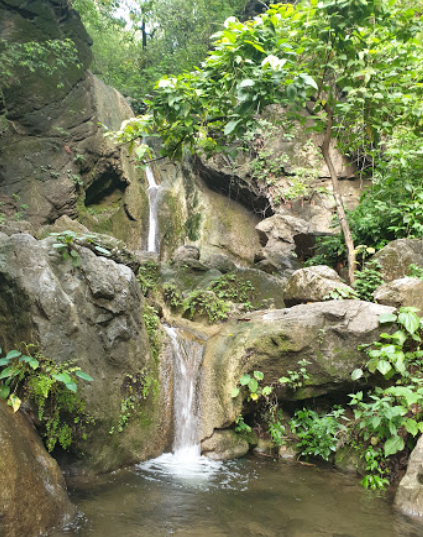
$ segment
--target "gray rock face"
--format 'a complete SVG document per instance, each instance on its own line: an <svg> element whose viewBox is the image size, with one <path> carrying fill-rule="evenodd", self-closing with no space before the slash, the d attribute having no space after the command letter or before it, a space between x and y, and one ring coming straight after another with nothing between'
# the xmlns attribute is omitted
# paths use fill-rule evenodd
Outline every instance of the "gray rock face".
<svg viewBox="0 0 423 537"><path fill-rule="evenodd" d="M200 252L199 248L193 245L184 245L176 249L172 256L172 261L177 262L183 262L189 260L194 260L198 261L200 258Z"/></svg>
<svg viewBox="0 0 423 537"><path fill-rule="evenodd" d="M22 412L14 414L11 408L4 402L0 400L0 443L1 447L0 468L0 533L2 537L33 537L44 534L55 526L60 526L69 521L76 514L76 510L69 501L66 490L64 479L56 462L45 450L31 423Z"/></svg>
<svg viewBox="0 0 423 537"><path fill-rule="evenodd" d="M423 281L417 278L405 277L380 286L373 294L374 298L378 303L394 307L409 306L415 307L423 311Z"/></svg>
<svg viewBox="0 0 423 537"><path fill-rule="evenodd" d="M71 64L50 77L44 71L24 72L25 83L17 84L12 81L4 91L4 106L0 110L0 124L6 126L0 140L1 169L0 176L2 210L12 222L16 214L23 211L23 217L31 222L35 231L41 225L52 223L64 214L74 219L77 215L89 229L99 232L108 232L125 241L133 249L139 248L147 227L148 204L144 190L140 188L138 175L125 149L104 138L102 124L111 129L118 129L122 121L134 115L126 100L113 88L108 87L87 71L91 60L90 40L77 13L67 7L67 3L54 0L25 3L8 0L0 4L0 38L12 42L43 41L47 39L71 38L77 44L80 69ZM21 211L20 204L26 204L28 209Z"/></svg>
<svg viewBox="0 0 423 537"><path fill-rule="evenodd" d="M284 295L284 301L288 307L302 303L323 301L325 296L341 287L343 290L353 292L352 288L343 283L340 277L331 267L323 266L317 266L309 267L295 271L289 279L287 283Z"/></svg>
<svg viewBox="0 0 423 537"><path fill-rule="evenodd" d="M381 271L383 279L388 282L408 276L410 272L409 268L412 263L423 268L423 240L417 239L398 239L390 243L372 257L379 262L381 266Z"/></svg>
<svg viewBox="0 0 423 537"><path fill-rule="evenodd" d="M407 515L423 517L423 437L420 437L411 455L409 460L406 474L401 481L399 485L396 493L394 505L398 510Z"/></svg>
<svg viewBox="0 0 423 537"><path fill-rule="evenodd" d="M76 446L87 455L78 464L94 471L102 472L160 454L167 444L170 417L159 409L166 406L164 394L158 389L141 401L140 416L136 415L121 433L108 434L113 428L117 430L121 408L121 400L127 396L128 375L142 375L152 380L161 380L160 366L151 357L143 320L143 298L134 274L129 268L102 257L83 247L74 246L80 258L80 267L72 270L69 260L65 262L53 247L54 237L39 241L28 235L22 234L9 237L0 233L0 316L2 320L1 347L6 350L14 348L16 341L38 344L43 354L48 358L58 361L73 361L95 379L93 383L81 383L81 392L86 404L86 410L94 419L94 424L88 427L88 440L79 442Z"/></svg>
<svg viewBox="0 0 423 537"><path fill-rule="evenodd" d="M201 411L201 438L209 438L215 429L223 429L231 425L242 411L245 394L244 390L234 400L230 393L236 388L242 375L257 370L263 371L264 377L263 385L272 383L289 371L299 370L298 362L304 358L311 362L307 367L309 378L300 389L292 390L280 387L277 394L281 400L301 400L337 391L344 392L352 386L349 374L362 363L364 356L357 348L360 344L369 343L377 339L380 331L378 318L381 313L393 312L393 308L354 300L343 300L301 305L288 309L252 313L244 320L230 321L206 345L201 384L203 399Z"/></svg>
<svg viewBox="0 0 423 537"><path fill-rule="evenodd" d="M238 434L231 430L226 430L222 431L215 431L211 437L201 443L201 448L202 454L213 460L227 460L240 458L247 454L249 450L249 443Z"/></svg>

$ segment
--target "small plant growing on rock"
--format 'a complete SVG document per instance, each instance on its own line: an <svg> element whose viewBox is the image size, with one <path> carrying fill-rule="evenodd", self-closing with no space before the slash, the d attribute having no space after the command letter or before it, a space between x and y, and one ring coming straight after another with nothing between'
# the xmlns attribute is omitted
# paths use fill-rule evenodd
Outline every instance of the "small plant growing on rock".
<svg viewBox="0 0 423 537"><path fill-rule="evenodd" d="M0 397L8 402L16 413L24 402L35 404L48 451L52 452L57 443L65 450L71 445L73 434L79 426L79 432L84 438L83 425L88 419L84 412L85 404L77 393L77 386L78 380L93 381L92 377L82 371L79 367L65 363L58 363L47 359L31 345L24 345L25 353L12 349L5 357L0 359Z"/></svg>
<svg viewBox="0 0 423 537"><path fill-rule="evenodd" d="M217 297L216 294L211 291L205 290L193 290L183 302L183 313L187 315L191 320L195 314L206 315L210 324L227 319L230 309L229 303Z"/></svg>
<svg viewBox="0 0 423 537"><path fill-rule="evenodd" d="M56 237L56 241L53 245L53 247L61 256L65 260L71 260L73 269L79 267L80 263L80 258L76 248L76 244L88 245L92 244L97 255L103 255L107 257L111 255L110 251L97 244L97 239L95 235L85 234L79 234L69 230L57 233L50 233L51 236Z"/></svg>

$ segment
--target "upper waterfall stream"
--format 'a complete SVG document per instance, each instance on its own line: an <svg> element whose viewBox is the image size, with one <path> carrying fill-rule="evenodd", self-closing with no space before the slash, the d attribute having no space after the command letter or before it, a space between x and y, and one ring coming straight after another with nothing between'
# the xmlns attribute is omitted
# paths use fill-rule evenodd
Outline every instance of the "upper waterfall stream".
<svg viewBox="0 0 423 537"><path fill-rule="evenodd" d="M147 248L148 252L154 252L158 253L160 249L159 240L158 210L158 192L161 186L157 185L153 171L148 165L145 170L146 175L149 187L148 186L149 208L149 230Z"/></svg>

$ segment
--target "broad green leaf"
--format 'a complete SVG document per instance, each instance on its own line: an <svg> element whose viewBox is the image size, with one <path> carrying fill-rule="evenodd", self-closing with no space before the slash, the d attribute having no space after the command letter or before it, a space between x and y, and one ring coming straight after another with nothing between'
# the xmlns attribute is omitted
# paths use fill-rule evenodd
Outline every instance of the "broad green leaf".
<svg viewBox="0 0 423 537"><path fill-rule="evenodd" d="M239 395L240 391L239 388L234 388L231 393L231 397L234 398L235 398Z"/></svg>
<svg viewBox="0 0 423 537"><path fill-rule="evenodd" d="M259 381L263 380L264 376L264 374L260 371L254 371L254 377Z"/></svg>
<svg viewBox="0 0 423 537"><path fill-rule="evenodd" d="M95 248L97 251L107 256L109 256L111 255L110 251L106 249L96 245Z"/></svg>
<svg viewBox="0 0 423 537"><path fill-rule="evenodd" d="M271 386L265 386L262 391L263 395L266 396L270 395L272 393L273 389Z"/></svg>
<svg viewBox="0 0 423 537"><path fill-rule="evenodd" d="M227 136L233 132L241 121L241 119L237 119L239 120L233 120L226 124L224 130L224 134Z"/></svg>
<svg viewBox="0 0 423 537"><path fill-rule="evenodd" d="M75 375L84 380L91 382L93 381L93 378L85 372L79 370L75 372Z"/></svg>
<svg viewBox="0 0 423 537"><path fill-rule="evenodd" d="M397 320L397 316L395 314L391 313L387 313L379 316L379 323L382 324L395 322Z"/></svg>
<svg viewBox="0 0 423 537"><path fill-rule="evenodd" d="M10 377L11 376L13 372L13 368L11 367L6 367L0 374L0 380L6 378Z"/></svg>
<svg viewBox="0 0 423 537"><path fill-rule="evenodd" d="M376 369L384 376L390 372L392 368L391 364L387 361L385 360L380 360L377 365Z"/></svg>
<svg viewBox="0 0 423 537"><path fill-rule="evenodd" d="M0 386L0 398L6 400L10 393L10 386L8 386L4 384Z"/></svg>
<svg viewBox="0 0 423 537"><path fill-rule="evenodd" d="M71 383L71 377L66 373L62 373L58 374L54 374L53 377L56 380L65 384Z"/></svg>
<svg viewBox="0 0 423 537"><path fill-rule="evenodd" d="M417 423L415 420L408 418L405 422L405 427L408 433L409 432L413 437L416 436L419 432L419 428Z"/></svg>
<svg viewBox="0 0 423 537"><path fill-rule="evenodd" d="M240 380L240 384L243 386L245 386L250 382L251 378L251 376L247 374L246 374L242 376Z"/></svg>
<svg viewBox="0 0 423 537"><path fill-rule="evenodd" d="M251 392L257 392L258 387L258 383L256 379L253 378L249 381L248 385L248 389L249 388Z"/></svg>
<svg viewBox="0 0 423 537"><path fill-rule="evenodd" d="M12 350L6 355L6 359L10 360L11 359L15 358L20 357L22 353L16 350Z"/></svg>
<svg viewBox="0 0 423 537"><path fill-rule="evenodd" d="M77 392L77 385L73 382L70 382L66 383L66 388L71 391L75 393Z"/></svg>
<svg viewBox="0 0 423 537"><path fill-rule="evenodd" d="M8 365L9 363L9 359L5 358L1 358L0 361L0 366Z"/></svg>
<svg viewBox="0 0 423 537"><path fill-rule="evenodd" d="M364 374L362 370L363 369L356 369L352 372L351 377L353 381L355 381L361 378Z"/></svg>
<svg viewBox="0 0 423 537"><path fill-rule="evenodd" d="M419 328L420 324L420 320L414 312L407 312L409 311L403 312L403 311L399 313L398 319L398 323L402 324L407 331L412 334Z"/></svg>
<svg viewBox="0 0 423 537"><path fill-rule="evenodd" d="M385 457L388 457L395 454L403 449L404 449L404 440L400 437L396 435L394 435L386 441L384 448L384 451Z"/></svg>
<svg viewBox="0 0 423 537"><path fill-rule="evenodd" d="M29 361L30 368L31 367L34 371L35 370L39 367L39 361L37 359L33 358Z"/></svg>
<svg viewBox="0 0 423 537"><path fill-rule="evenodd" d="M238 86L240 88L251 87L255 85L255 81L252 79L245 79L241 81Z"/></svg>

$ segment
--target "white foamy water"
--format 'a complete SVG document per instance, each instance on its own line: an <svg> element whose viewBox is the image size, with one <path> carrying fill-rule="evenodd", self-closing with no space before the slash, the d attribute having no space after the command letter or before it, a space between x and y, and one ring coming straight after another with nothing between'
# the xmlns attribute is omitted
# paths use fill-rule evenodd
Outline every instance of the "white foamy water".
<svg viewBox="0 0 423 537"><path fill-rule="evenodd" d="M203 355L203 345L190 334L168 326L163 326L169 337L172 345L174 364L174 391L173 411L174 417L174 431L173 452L164 454L155 459L139 464L137 468L144 471L153 479L170 475L183 481L194 484L206 481L221 469L222 464L201 456L200 447L198 443L198 408L199 404L197 387L199 370Z"/></svg>
<svg viewBox="0 0 423 537"><path fill-rule="evenodd" d="M145 171L149 187L148 189L149 205L149 231L147 249L150 252L159 252L159 238L158 215L158 193L160 186L156 183L154 174L151 168L147 166Z"/></svg>

